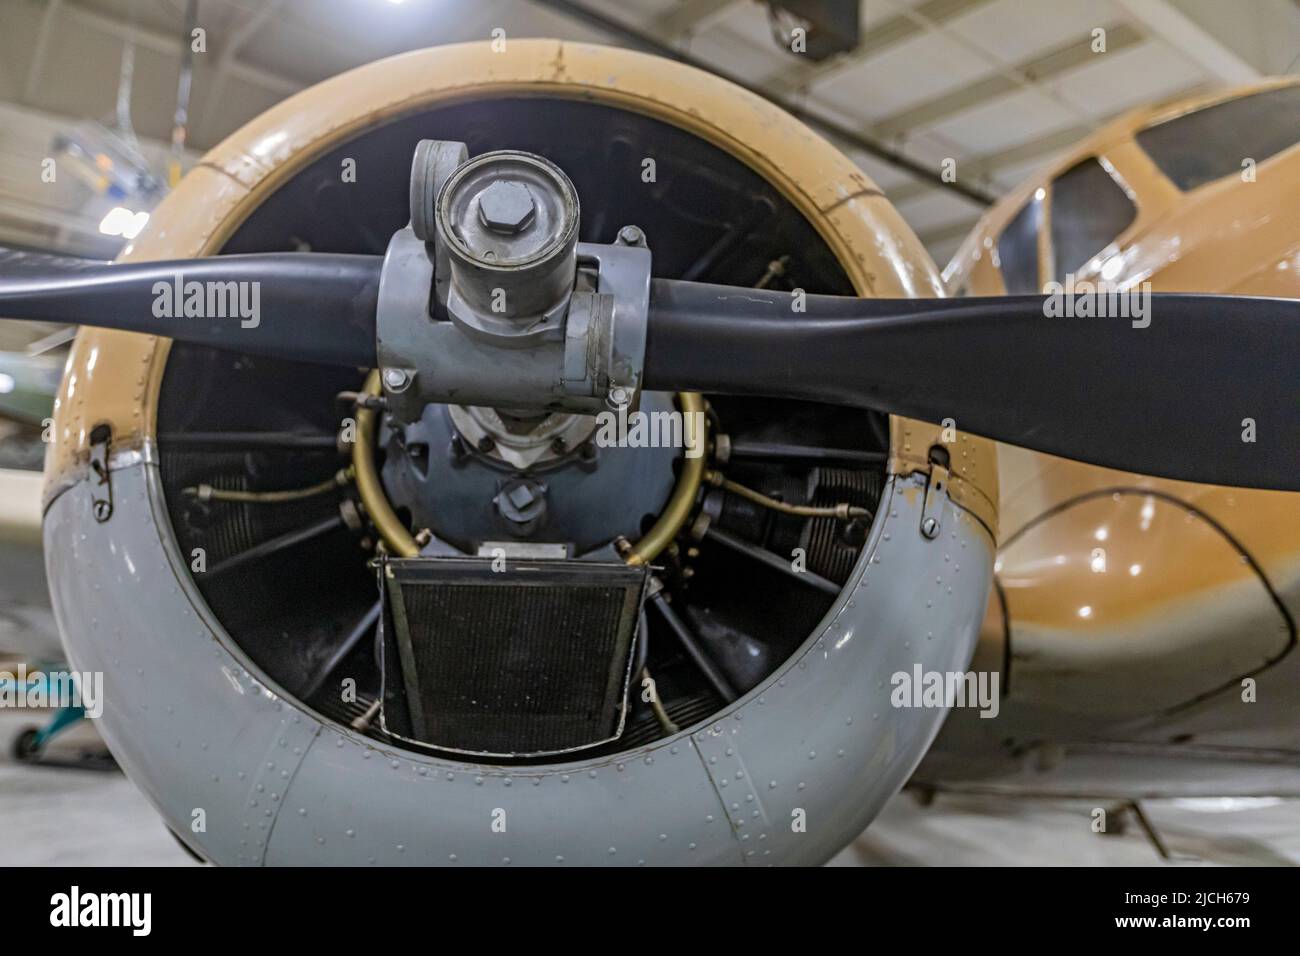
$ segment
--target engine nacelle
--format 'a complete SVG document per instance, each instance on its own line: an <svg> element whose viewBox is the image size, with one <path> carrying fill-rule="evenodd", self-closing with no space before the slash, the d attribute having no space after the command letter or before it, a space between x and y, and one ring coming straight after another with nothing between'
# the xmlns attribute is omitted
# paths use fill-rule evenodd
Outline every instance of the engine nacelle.
<svg viewBox="0 0 1300 956"><path fill-rule="evenodd" d="M626 565L651 568L664 587L648 597L649 665L657 681L633 683L621 732L596 750L545 759L474 758L389 737L375 719L379 695L340 701L338 663L362 685L380 687L370 644L351 635L373 625L375 509L325 497L286 513L207 507L185 491L209 473L216 489L292 472L334 473L335 393L358 390L357 378L299 363L210 358L157 338L83 328L64 376L46 475L45 548L56 614L72 666L105 674L105 710L98 726L117 759L185 842L213 862L235 864L718 864L823 862L851 840L908 778L936 733L946 710L891 706L891 674L967 669L992 575L998 477L991 443L924 423L781 405L714 401L708 465L677 452L633 498L646 512ZM752 286L793 268L811 290L889 297L940 293L935 267L885 198L847 158L777 108L713 76L638 53L544 40L512 40L506 54L476 43L423 51L375 63L290 98L212 151L160 206L125 258L162 259L276 248L295 230L311 230L314 248L372 252L406 222L405 167L430 128L447 140L466 140L476 156L507 147L543 155L570 176L586 207L573 255L581 269L586 239L612 247L622 225L638 223L664 272ZM704 477L724 467L818 515L771 514ZM474 296L451 294L464 261L449 271L448 321L475 323ZM616 363L572 391L602 397L620 381ZM872 516L849 526L816 510L845 501ZM410 520L395 479L375 470L399 520ZM294 535L289 513L319 531L268 554L267 545ZM355 158L360 189L337 184L341 159ZM504 194L491 222L530 215ZM233 444L254 432L280 436L275 448ZM356 439L373 456L378 408ZM431 222L411 221L412 238L425 256ZM528 301L519 315L546 316L548 303ZM691 632L713 663L691 660ZM112 512L100 521L94 504L109 492ZM568 256L569 232L559 227L556 249ZM590 159L557 155L576 142ZM667 502L662 469L676 470ZM418 423L426 401L400 420Z"/></svg>

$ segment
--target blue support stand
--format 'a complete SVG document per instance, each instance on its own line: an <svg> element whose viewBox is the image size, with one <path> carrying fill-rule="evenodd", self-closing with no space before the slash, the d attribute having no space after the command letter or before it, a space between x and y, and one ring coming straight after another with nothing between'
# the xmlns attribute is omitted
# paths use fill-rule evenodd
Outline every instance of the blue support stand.
<svg viewBox="0 0 1300 956"><path fill-rule="evenodd" d="M11 751L15 759L25 762L36 762L51 741L84 718L85 714L84 708L77 704L59 708L44 727L24 729L13 741ZM54 699L55 688L49 674L43 672L31 675L25 682L27 696L43 691L44 699ZM19 689L18 682L12 679L0 679L0 696L12 694L16 696Z"/></svg>

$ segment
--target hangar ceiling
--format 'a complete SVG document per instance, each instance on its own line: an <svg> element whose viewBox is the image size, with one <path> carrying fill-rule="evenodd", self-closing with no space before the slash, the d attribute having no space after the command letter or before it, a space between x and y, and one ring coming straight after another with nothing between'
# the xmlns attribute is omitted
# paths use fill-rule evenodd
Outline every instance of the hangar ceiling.
<svg viewBox="0 0 1300 956"><path fill-rule="evenodd" d="M942 161L955 159L958 181L971 194L996 197L1106 119L1140 103L1295 70L1300 52L1300 7L1295 0L916 0L861 0L861 44L851 52L816 62L778 47L765 5L750 0L200 0L198 23L206 30L207 50L195 56L186 163L260 112L303 87L368 61L417 47L487 37L499 26L511 37L541 36L672 49L762 91L821 124L888 193L941 266L979 216L983 204L940 183ZM151 168L165 169L176 101L186 0L0 0L0 243L109 256L122 240L101 233L102 203L80 182L42 183L40 165L56 135L87 120L114 126L125 50L130 49L130 125ZM1093 30L1106 30L1106 52L1092 52Z"/></svg>

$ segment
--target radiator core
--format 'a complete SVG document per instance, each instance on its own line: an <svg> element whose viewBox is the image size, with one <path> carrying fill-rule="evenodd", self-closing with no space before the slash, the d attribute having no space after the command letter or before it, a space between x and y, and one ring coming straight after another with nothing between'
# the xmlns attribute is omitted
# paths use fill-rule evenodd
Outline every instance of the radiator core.
<svg viewBox="0 0 1300 956"><path fill-rule="evenodd" d="M495 571L493 558L392 558L381 563L385 634L380 646L396 652L397 661L384 661L384 729L431 748L487 756L526 757L578 750L617 739L623 728L632 651L648 572L621 564L563 560L509 561Z"/></svg>

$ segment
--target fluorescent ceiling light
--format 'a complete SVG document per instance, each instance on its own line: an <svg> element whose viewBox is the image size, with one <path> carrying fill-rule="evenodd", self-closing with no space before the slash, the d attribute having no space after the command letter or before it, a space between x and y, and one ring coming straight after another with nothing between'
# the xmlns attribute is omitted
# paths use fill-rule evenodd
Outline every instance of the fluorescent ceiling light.
<svg viewBox="0 0 1300 956"><path fill-rule="evenodd" d="M109 236L120 236L128 240L134 239L142 230L149 220L149 214L145 212L134 212L122 206L117 206L112 209L104 216L99 225L99 232Z"/></svg>

